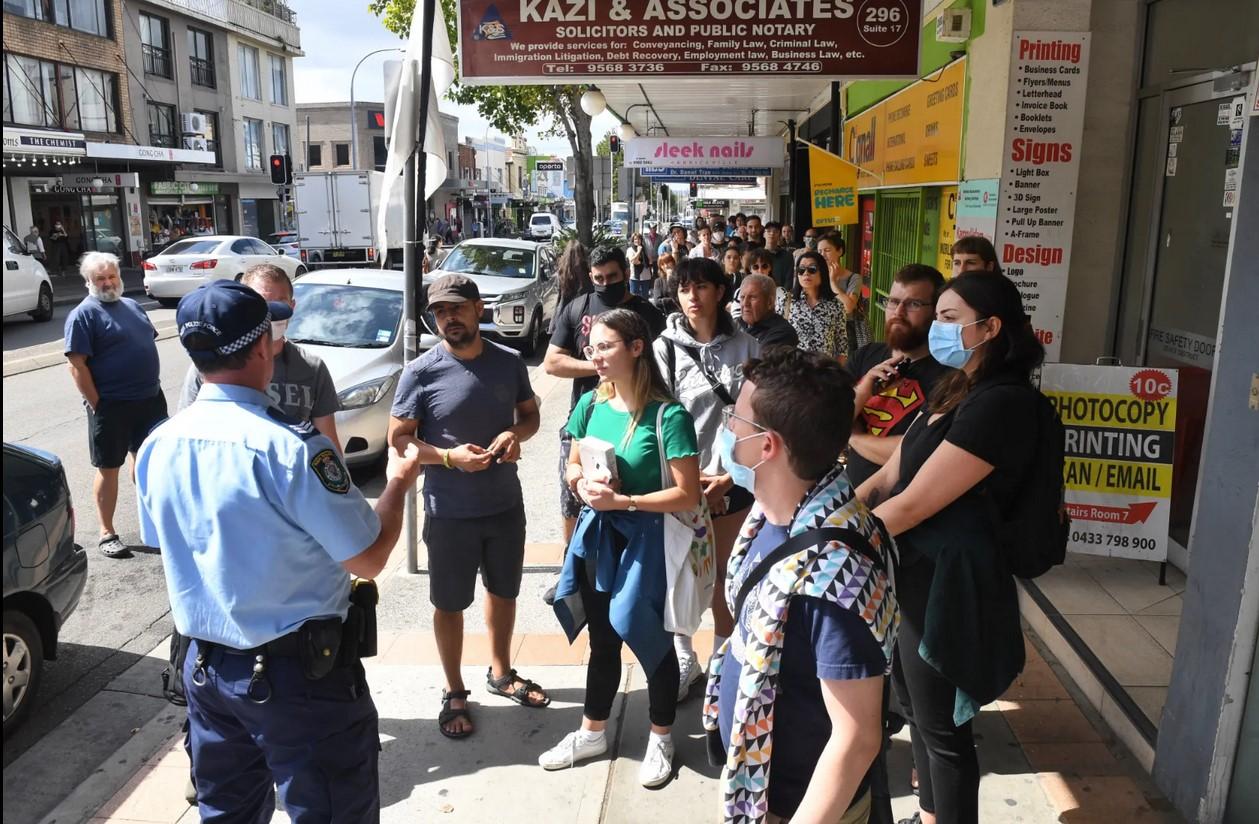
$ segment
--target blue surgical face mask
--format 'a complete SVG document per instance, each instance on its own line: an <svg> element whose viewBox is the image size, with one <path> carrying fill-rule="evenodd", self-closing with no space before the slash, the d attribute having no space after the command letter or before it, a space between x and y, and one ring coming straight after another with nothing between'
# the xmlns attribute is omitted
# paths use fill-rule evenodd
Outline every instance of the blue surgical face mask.
<svg viewBox="0 0 1259 824"><path fill-rule="evenodd" d="M949 367L960 369L969 361L973 351L986 340L967 350L962 339L963 328L988 320L984 318L967 324L933 321L928 334L928 344L931 355L938 362Z"/></svg>
<svg viewBox="0 0 1259 824"><path fill-rule="evenodd" d="M717 443L723 467L731 476L733 483L751 492L755 493L755 471L764 461L758 462L755 466L749 467L738 463L733 454L734 447L744 440L765 435L767 432L760 432L741 438L736 438L734 432L724 425L719 433Z"/></svg>

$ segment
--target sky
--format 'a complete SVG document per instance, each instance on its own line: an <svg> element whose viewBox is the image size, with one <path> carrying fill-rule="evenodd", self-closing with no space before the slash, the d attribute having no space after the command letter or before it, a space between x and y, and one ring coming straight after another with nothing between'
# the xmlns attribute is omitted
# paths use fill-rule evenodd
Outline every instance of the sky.
<svg viewBox="0 0 1259 824"><path fill-rule="evenodd" d="M332 5L323 0L288 0L296 12L301 32L301 45L305 55L294 60L294 80L296 103L349 101L350 95L350 77L360 59L377 49L404 46L403 42L386 30L380 20L368 11L366 0L345 0ZM354 96L357 101L383 101L383 62L401 57L400 53L382 52L364 60L354 79ZM442 98L439 102L440 111L460 117L459 137L471 136L479 142L485 140L488 123L471 107L463 106ZM529 144L541 153L568 157L572 151L565 137L542 138L540 128L527 131L525 136ZM606 112L594 120L592 131L600 137L613 129L618 121ZM335 13L328 13L330 5L336 8ZM492 131L491 138L501 133Z"/></svg>

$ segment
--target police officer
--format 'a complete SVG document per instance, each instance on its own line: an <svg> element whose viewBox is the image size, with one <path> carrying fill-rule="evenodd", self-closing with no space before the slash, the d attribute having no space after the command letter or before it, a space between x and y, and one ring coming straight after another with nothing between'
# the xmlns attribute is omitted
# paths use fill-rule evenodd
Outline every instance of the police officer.
<svg viewBox="0 0 1259 824"><path fill-rule="evenodd" d="M176 629L192 640L183 670L190 729L190 750L201 815L208 821L266 822L273 816L276 786L293 823L379 821L378 718L356 650L358 609L351 606L351 574L370 579L382 571L400 531L404 491L418 476L417 454L391 454L386 487L373 511L352 481L330 439L273 407L266 393L272 374L271 322L289 317L288 304L268 302L245 285L219 281L192 292L180 302L177 318L180 339L205 381L196 402L152 432L137 456L137 480L141 534L146 544L160 547Z"/></svg>

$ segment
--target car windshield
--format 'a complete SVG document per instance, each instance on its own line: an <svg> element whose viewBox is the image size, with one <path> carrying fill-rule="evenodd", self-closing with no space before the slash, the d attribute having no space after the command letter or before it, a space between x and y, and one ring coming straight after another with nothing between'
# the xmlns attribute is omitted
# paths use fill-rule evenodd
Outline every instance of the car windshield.
<svg viewBox="0 0 1259 824"><path fill-rule="evenodd" d="M534 253L529 249L467 244L455 247L440 265L443 272L452 273L476 274L512 278L532 278L534 273Z"/></svg>
<svg viewBox="0 0 1259 824"><path fill-rule="evenodd" d="M398 291L341 284L319 284L298 282L295 286L296 307L286 331L286 337L297 343L353 348L386 348L392 344L397 333L403 306L403 293Z"/></svg>
<svg viewBox="0 0 1259 824"><path fill-rule="evenodd" d="M179 240L162 250L161 255L198 254L207 254L215 251L222 242L217 240Z"/></svg>

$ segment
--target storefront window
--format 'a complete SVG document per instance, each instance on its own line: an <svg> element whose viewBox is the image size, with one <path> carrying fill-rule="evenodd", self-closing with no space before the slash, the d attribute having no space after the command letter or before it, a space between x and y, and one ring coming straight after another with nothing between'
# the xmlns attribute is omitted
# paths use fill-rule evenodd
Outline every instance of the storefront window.
<svg viewBox="0 0 1259 824"><path fill-rule="evenodd" d="M149 199L149 224L150 242L155 253L174 242L189 237L217 234L213 198L199 198L185 197L182 202L178 200Z"/></svg>

